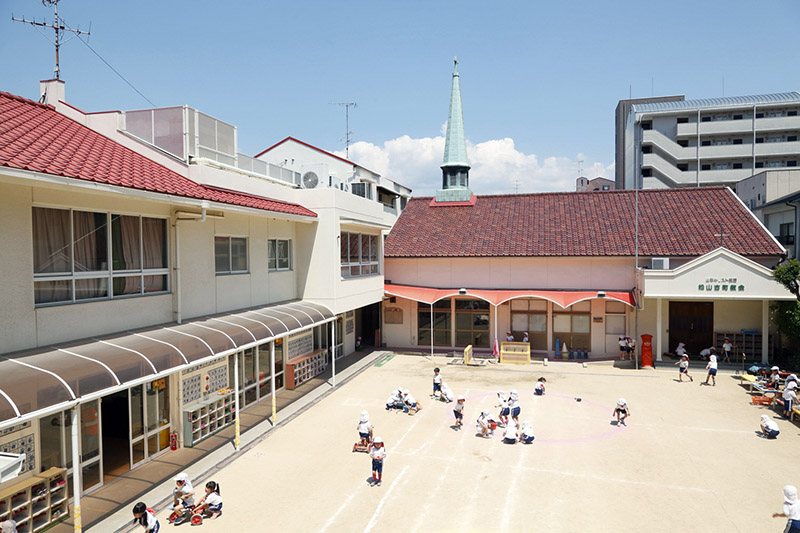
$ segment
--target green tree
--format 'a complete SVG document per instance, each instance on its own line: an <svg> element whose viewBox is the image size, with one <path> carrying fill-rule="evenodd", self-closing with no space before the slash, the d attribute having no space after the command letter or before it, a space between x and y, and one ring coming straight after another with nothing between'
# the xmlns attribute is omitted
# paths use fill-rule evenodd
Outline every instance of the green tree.
<svg viewBox="0 0 800 533"><path fill-rule="evenodd" d="M800 357L798 353L800 346L800 260L790 259L775 268L773 275L775 280L796 296L796 301L775 301L772 306L772 318L779 332L783 334L788 346L784 345L783 353L779 355L776 361L783 366L788 365L795 368L800 362Z"/></svg>

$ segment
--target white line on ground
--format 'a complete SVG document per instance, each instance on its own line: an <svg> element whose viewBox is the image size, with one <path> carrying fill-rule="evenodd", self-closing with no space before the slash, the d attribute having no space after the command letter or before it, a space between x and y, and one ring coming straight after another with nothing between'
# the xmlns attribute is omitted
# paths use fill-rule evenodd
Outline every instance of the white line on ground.
<svg viewBox="0 0 800 533"><path fill-rule="evenodd" d="M320 531L325 533L335 520L341 513L351 502L356 496L361 489L364 483L360 483L358 488L354 491L352 491L348 497L337 510L326 522Z"/></svg>
<svg viewBox="0 0 800 533"><path fill-rule="evenodd" d="M520 475L521 468L524 460L528 455L524 453L520 453L516 464L514 468L515 474L508 486L508 490L504 500L505 504L503 507L503 517L501 531L510 531L511 521L512 519L510 511L518 509L518 506L514 504L518 499L516 493L516 489L517 481Z"/></svg>
<svg viewBox="0 0 800 533"><path fill-rule="evenodd" d="M394 489L398 484L407 471L409 467L407 464L401 471L400 473L390 486L383 498L380 501L376 509L369 522L364 530L364 533L368 533L375 526L378 517L385 503L388 499Z"/></svg>

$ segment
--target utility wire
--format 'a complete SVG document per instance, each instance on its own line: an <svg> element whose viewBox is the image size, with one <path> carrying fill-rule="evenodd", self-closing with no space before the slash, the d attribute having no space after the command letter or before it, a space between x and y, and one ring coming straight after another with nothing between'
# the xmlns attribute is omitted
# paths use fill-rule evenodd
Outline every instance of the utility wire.
<svg viewBox="0 0 800 533"><path fill-rule="evenodd" d="M84 39L79 36L79 40L84 44L104 63L115 73L128 85L137 93L149 103L153 107L158 107L149 99L141 92L135 87L119 72L110 64L95 50Z"/></svg>

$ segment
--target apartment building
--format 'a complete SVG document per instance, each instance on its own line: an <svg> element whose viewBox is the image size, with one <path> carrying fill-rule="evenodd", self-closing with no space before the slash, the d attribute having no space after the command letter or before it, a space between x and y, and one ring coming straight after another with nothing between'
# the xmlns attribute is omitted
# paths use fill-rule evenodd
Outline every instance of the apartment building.
<svg viewBox="0 0 800 533"><path fill-rule="evenodd" d="M617 122L617 141L623 140L625 145L617 147L618 188L635 188L637 184L641 188L667 188L715 185L731 185L764 169L797 167L800 160L800 92L688 100L663 101L631 103L624 124ZM624 135L618 129L624 127Z"/></svg>
<svg viewBox="0 0 800 533"><path fill-rule="evenodd" d="M609 179L601 177L597 177L591 180L585 177L579 177L576 181L576 192L590 192L614 190L615 188L615 182Z"/></svg>
<svg viewBox="0 0 800 533"><path fill-rule="evenodd" d="M797 233L796 228L800 227L800 216L797 211L800 204L800 168L795 169L776 169L760 172L737 183L735 191L737 195L762 223L767 229L787 250L787 257L791 258L800 259L800 249L797 245L796 239Z"/></svg>

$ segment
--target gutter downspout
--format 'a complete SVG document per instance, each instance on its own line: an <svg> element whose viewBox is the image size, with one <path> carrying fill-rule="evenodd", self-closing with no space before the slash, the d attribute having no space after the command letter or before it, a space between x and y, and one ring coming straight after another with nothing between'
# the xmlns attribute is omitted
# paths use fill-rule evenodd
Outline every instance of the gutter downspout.
<svg viewBox="0 0 800 533"><path fill-rule="evenodd" d="M182 309L181 286L181 256L179 222L185 220L189 221L202 222L206 220L207 216L207 211L210 207L209 201L201 201L201 213L199 217L184 217L176 216L174 225L175 229L175 248L176 252L175 265L175 294L176 298L175 311L175 317L177 325L182 323Z"/></svg>
<svg viewBox="0 0 800 533"><path fill-rule="evenodd" d="M794 215L793 219L794 223L794 236L793 251L791 259L798 259L797 232L798 225L800 222L798 219L798 204L795 202L785 202L786 205L794 209Z"/></svg>

